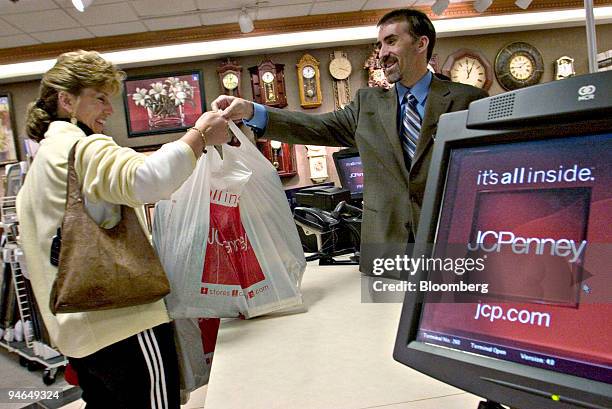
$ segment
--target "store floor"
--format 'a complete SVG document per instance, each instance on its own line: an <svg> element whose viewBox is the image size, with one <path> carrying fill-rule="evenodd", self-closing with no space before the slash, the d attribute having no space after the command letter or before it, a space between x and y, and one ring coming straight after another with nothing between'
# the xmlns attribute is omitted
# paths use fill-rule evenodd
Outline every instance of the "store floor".
<svg viewBox="0 0 612 409"><path fill-rule="evenodd" d="M312 261L305 272L302 288L307 312L287 315L263 317L247 321L231 320L222 323L215 353L210 384L193 393L190 401L182 408L231 409L364 409L368 408L399 409L476 409L480 398L430 378L392 360L392 353L401 307L400 303L361 303L361 276L356 266L331 266L321 267ZM63 408L78 409L83 407L83 401L76 401Z"/></svg>

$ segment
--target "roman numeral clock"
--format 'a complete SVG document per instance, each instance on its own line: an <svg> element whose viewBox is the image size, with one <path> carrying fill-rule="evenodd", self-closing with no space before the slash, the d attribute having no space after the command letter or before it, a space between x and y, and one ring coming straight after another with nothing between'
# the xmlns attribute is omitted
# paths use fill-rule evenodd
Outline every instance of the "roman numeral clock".
<svg viewBox="0 0 612 409"><path fill-rule="evenodd" d="M485 56L481 52L470 49L462 48L448 56L442 68L442 74L448 76L452 81L467 84L484 90L488 90L492 84L493 76L493 71L491 65Z"/></svg>

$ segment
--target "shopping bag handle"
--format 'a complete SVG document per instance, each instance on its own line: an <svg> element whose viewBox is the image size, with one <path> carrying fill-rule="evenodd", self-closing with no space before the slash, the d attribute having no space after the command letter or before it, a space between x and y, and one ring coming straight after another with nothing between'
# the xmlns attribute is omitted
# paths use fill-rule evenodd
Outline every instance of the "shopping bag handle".
<svg viewBox="0 0 612 409"><path fill-rule="evenodd" d="M242 144L241 143L237 137L231 132L229 133L232 133L231 138L231 140L227 143L229 146L238 147ZM242 119L238 119L240 120L234 121L234 124L237 126L241 121L242 123Z"/></svg>

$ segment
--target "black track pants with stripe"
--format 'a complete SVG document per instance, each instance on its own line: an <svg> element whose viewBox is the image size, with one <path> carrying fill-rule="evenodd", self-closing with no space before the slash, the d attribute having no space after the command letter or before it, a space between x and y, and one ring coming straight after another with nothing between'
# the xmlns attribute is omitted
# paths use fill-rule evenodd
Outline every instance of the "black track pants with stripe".
<svg viewBox="0 0 612 409"><path fill-rule="evenodd" d="M86 403L86 409L110 408L123 409L180 409L178 365L172 324L163 324L116 343L83 358L68 358L77 373L80 386L83 391L82 398Z"/></svg>

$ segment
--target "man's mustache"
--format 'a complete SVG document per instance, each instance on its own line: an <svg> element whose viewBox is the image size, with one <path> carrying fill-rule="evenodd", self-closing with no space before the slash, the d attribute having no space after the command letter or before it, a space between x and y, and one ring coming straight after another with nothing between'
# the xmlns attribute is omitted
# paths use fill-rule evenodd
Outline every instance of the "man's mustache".
<svg viewBox="0 0 612 409"><path fill-rule="evenodd" d="M393 56L385 56L387 57L383 57L383 59L381 61L382 64L385 65L389 62L396 62L397 60L397 58Z"/></svg>

